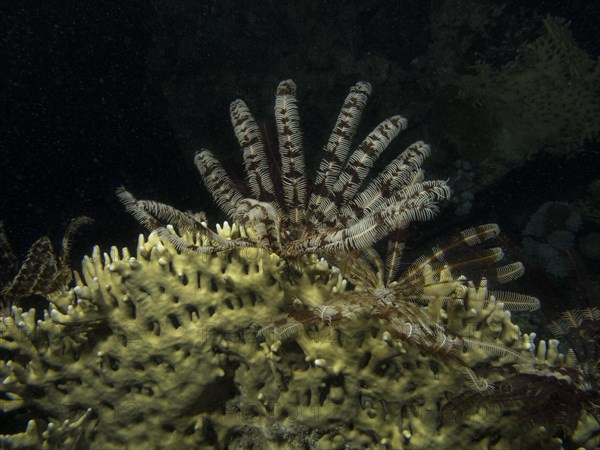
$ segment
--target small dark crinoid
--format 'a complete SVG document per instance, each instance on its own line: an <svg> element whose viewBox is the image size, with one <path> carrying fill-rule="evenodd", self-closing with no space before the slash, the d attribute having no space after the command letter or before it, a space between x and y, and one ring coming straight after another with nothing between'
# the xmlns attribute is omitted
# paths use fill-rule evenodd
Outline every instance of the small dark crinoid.
<svg viewBox="0 0 600 450"><path fill-rule="evenodd" d="M11 305L20 305L23 299L36 295L43 296L48 296L64 287L71 279L71 269L69 265L71 246L73 236L80 227L93 222L90 217L81 216L71 220L65 232L62 242L62 252L58 259L55 254L51 240L46 236L41 237L31 245L25 258L20 264L7 237L1 221L0 225L0 297L3 311L3 315L9 315Z"/></svg>
<svg viewBox="0 0 600 450"><path fill-rule="evenodd" d="M580 310L571 310L564 312L559 320L551 323L547 328L568 347L566 363L556 368L545 364L515 364L503 370L502 379L496 383L496 390L487 392L466 391L451 399L443 408L442 416L445 421L459 420L480 409L513 416L526 428L543 425L555 435L565 439L567 449L574 445L569 441L578 426L582 413L588 413L595 421L597 426L592 426L585 432L584 441L600 434L600 362L600 346L597 338L600 327L600 310L596 308L587 308Z"/></svg>

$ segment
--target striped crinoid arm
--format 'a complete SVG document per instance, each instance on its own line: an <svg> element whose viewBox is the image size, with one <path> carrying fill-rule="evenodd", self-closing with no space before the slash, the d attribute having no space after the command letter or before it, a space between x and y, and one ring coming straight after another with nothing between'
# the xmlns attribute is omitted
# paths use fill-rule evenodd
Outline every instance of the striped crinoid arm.
<svg viewBox="0 0 600 450"><path fill-rule="evenodd" d="M235 213L239 203L244 197L240 191L235 186L221 164L208 149L203 149L196 153L194 160L196 166L201 175L207 189L210 193L217 204L228 217L233 220L235 217Z"/></svg>
<svg viewBox="0 0 600 450"><path fill-rule="evenodd" d="M249 225L253 234L252 239L258 246L268 248L274 251L281 249L281 216L274 204L265 202L260 202L254 199L247 198L240 201L236 210L235 216L235 220L245 226Z"/></svg>
<svg viewBox="0 0 600 450"><path fill-rule="evenodd" d="M78 216L80 217L73 218L68 225L62 240L62 252L60 257L59 262L61 266L67 266L70 258L71 247L74 236L82 226L93 224L95 222L92 218L85 216Z"/></svg>
<svg viewBox="0 0 600 450"><path fill-rule="evenodd" d="M281 208L276 198L274 185L262 137L261 132L253 116L246 105L242 100L235 100L230 107L230 112L232 124L237 138L243 153L245 169L248 183L253 197L258 201L271 203L281 213Z"/></svg>
<svg viewBox="0 0 600 450"><path fill-rule="evenodd" d="M489 290L486 301L491 301L492 299L497 302L503 303L506 309L512 311L537 311L540 307L540 302L538 298L531 296L515 292L501 290ZM497 267L492 267L478 271L474 271L471 275L474 279L480 278L493 285L499 285L508 283L521 277L524 273L525 269L521 262L516 262Z"/></svg>
<svg viewBox="0 0 600 450"><path fill-rule="evenodd" d="M267 343L271 343L288 340L303 333L307 330L315 326L319 327L324 325L329 326L334 326L341 322L354 321L361 317L367 317L372 307L355 300L359 297L365 298L364 295L351 295L339 300L335 300L327 304L319 304L311 306L303 305L284 316L278 317L273 321L264 325L258 332L258 336L264 338Z"/></svg>
<svg viewBox="0 0 600 450"><path fill-rule="evenodd" d="M496 238L499 234L500 230L497 224L485 224L462 231L461 234L462 239L458 239L455 244L448 247L445 253L451 258L449 265L453 272L457 272L461 271L471 279L478 279L485 278L493 285L504 284L517 279L523 275L524 271L524 265L520 262L515 262L500 266L496 264L503 258L504 254L501 248L497 247L489 248L468 249L463 243L470 247L474 247L486 241Z"/></svg>
<svg viewBox="0 0 600 450"><path fill-rule="evenodd" d="M438 211L437 203L449 196L449 188L443 184L435 183L422 183L413 186L409 196L382 209L368 215L342 229L321 229L318 234L299 244L306 250L313 251L317 249L325 253L361 251L366 250L395 230L405 229L414 221L427 221L432 219Z"/></svg>
<svg viewBox="0 0 600 450"><path fill-rule="evenodd" d="M389 204L402 188L423 181L423 173L420 167L430 153L430 147L421 141L417 141L411 145L397 157L382 171L360 192L349 202L341 207L340 218L343 223L361 217L382 207L382 205ZM440 185L446 182L439 181Z"/></svg>
<svg viewBox="0 0 600 450"><path fill-rule="evenodd" d="M387 245L387 250L384 268L385 272L384 278L386 287L388 286L396 280L401 270L404 250L406 246L405 241L406 230L398 230L390 236Z"/></svg>
<svg viewBox="0 0 600 450"><path fill-rule="evenodd" d="M441 327L441 323L435 318L430 315L427 309L422 307L418 304L406 301L401 298L396 300L392 303L383 301L377 301L371 313L373 315L387 321L392 325L388 330L399 332L397 336L404 340L407 338L411 331L421 330L419 334L434 336ZM403 337L402 331L408 332ZM373 299L377 299L376 294Z"/></svg>
<svg viewBox="0 0 600 450"><path fill-rule="evenodd" d="M369 96L371 92L371 84L364 82L360 82L353 86L345 100L325 149L325 154L320 164L310 198L308 208L310 212L310 220L314 223L320 224L325 219L322 211L331 208L333 186L347 160L352 142L354 138Z"/></svg>
<svg viewBox="0 0 600 450"><path fill-rule="evenodd" d="M501 291L490 291L489 294L498 302L502 302L509 311L537 311L540 307L540 301L535 297L523 294L513 292Z"/></svg>
<svg viewBox="0 0 600 450"><path fill-rule="evenodd" d="M184 212L163 203L146 200L138 200L122 186L116 190L118 198L125 207L126 211L130 213L138 222L151 231L155 231L164 239L169 242L179 251L193 251L201 253L210 253L221 250L231 249L245 244L223 238L209 228L198 219L203 215L196 215L188 212ZM173 230L168 230L168 226L175 226L179 233L187 233L192 236L198 233L209 240L202 245L194 245L180 238Z"/></svg>
<svg viewBox="0 0 600 450"><path fill-rule="evenodd" d="M472 249L476 245L495 238L500 232L498 225L494 224L486 224L461 231L457 236L450 238L447 242L441 243L433 247L430 252L418 257L397 281L399 285L409 285L414 281L421 283L422 274L428 270L438 272L443 269L461 273L461 269L466 269L473 266L478 267L494 264L502 258L503 254L501 248L481 249Z"/></svg>
<svg viewBox="0 0 600 450"><path fill-rule="evenodd" d="M392 338L402 341L428 355L436 355L464 366L460 356L462 349L462 341L450 333L439 320L431 316L426 309L417 304L405 301L399 301L392 304L379 303L372 311L372 315L387 321L386 328Z"/></svg>
<svg viewBox="0 0 600 450"><path fill-rule="evenodd" d="M376 250L370 248L361 252L354 252L343 254L332 255L329 259L344 274L344 278L349 281L362 291L372 291L384 287L383 274L385 269L383 262Z"/></svg>
<svg viewBox="0 0 600 450"><path fill-rule="evenodd" d="M517 311L534 311L539 308L539 300L535 297L507 291L487 291L487 284L496 285L507 283L521 276L524 271L522 263L518 262L502 265L498 265L504 255L502 249L498 247L485 248L479 245L497 237L501 233L497 224L486 224L464 230L454 237L433 247L430 252L419 257L411 265L399 278L397 282L399 291L406 297L412 296L416 299L420 298L427 302L426 296L419 297L428 287L431 291L436 285L440 292L446 290L450 296L445 300L451 300L455 297L451 287L459 280L464 285L467 281L481 280L485 287L483 298L484 303L493 299L504 304L507 309Z"/></svg>
<svg viewBox="0 0 600 450"><path fill-rule="evenodd" d="M139 201L128 191L123 186L119 186L116 190L117 197L124 207L126 211L132 215L141 225L151 231L162 226L161 221L139 204Z"/></svg>
<svg viewBox="0 0 600 450"><path fill-rule="evenodd" d="M360 189L363 182L368 175L375 162L392 141L407 125L407 120L400 116L393 116L377 126L358 147L349 158L334 184L328 196L329 200L321 210L325 222L335 222L339 211L352 200Z"/></svg>
<svg viewBox="0 0 600 450"><path fill-rule="evenodd" d="M63 288L72 278L72 271L69 265L71 246L74 235L80 227L94 222L90 217L80 216L71 220L65 232L62 242L62 252L60 258L55 255L51 241L46 235L32 244L23 263L18 267L18 261L7 260L8 266L1 269L10 271L3 274L0 280L0 303L7 307L11 305L18 305L23 298L33 295L40 295L45 296L50 295ZM0 250L7 251L11 250L9 242L5 235L0 221ZM5 256L11 258L10 254L3 256L0 260L5 260Z"/></svg>
<svg viewBox="0 0 600 450"><path fill-rule="evenodd" d="M307 184L305 169L303 139L300 127L300 122L296 97L296 84L291 80L287 80L280 83L277 89L275 105L275 114L282 168L281 177L285 207L288 221L293 224L303 224L306 206Z"/></svg>
<svg viewBox="0 0 600 450"><path fill-rule="evenodd" d="M402 204L404 208L421 208L423 202L427 203L432 201L437 213L437 203L449 198L451 194L451 190L445 181L441 180L432 180L428 181L414 182L398 189L392 197L388 198L381 197L378 201L366 207L346 208L338 215L337 220L336 228L346 227L361 220L365 217L375 214L379 211L383 211L395 205ZM429 220L433 217L426 219L418 219L422 221Z"/></svg>

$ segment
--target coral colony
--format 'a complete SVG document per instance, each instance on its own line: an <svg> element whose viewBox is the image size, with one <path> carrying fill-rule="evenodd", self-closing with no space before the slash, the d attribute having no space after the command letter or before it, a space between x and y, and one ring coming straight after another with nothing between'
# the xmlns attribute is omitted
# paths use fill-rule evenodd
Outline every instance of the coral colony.
<svg viewBox="0 0 600 450"><path fill-rule="evenodd" d="M0 436L2 448L152 449L175 448L298 448L302 449L415 448L559 448L598 445L598 334L599 310L570 311L552 327L555 335L572 346L567 355L558 351L558 340L538 341L511 322L511 311L531 311L540 307L537 298L497 288L519 277L525 271L521 263L504 262L502 249L490 245L499 233L497 224L478 225L448 238L412 262L402 260L409 225L432 219L451 191L444 181L426 180L421 167L431 148L421 141L412 144L379 173L371 173L376 160L408 123L398 115L381 122L353 151L352 143L372 86L360 81L346 97L313 182L306 175L295 84L287 79L277 88L275 108L281 167L277 172L267 156L260 129L245 103L239 99L231 105L231 120L242 150L250 197L239 190L210 150L198 151L195 161L204 183L230 222L210 228L202 214L181 211L165 204L137 199L122 187L116 194L125 206L151 233L140 236L135 251L94 248L69 288L66 281L46 292L49 302L41 320L16 305L3 318L2 409L23 426L13 434ZM33 261L27 270L44 280L44 266ZM21 283L15 276L5 297Z"/></svg>

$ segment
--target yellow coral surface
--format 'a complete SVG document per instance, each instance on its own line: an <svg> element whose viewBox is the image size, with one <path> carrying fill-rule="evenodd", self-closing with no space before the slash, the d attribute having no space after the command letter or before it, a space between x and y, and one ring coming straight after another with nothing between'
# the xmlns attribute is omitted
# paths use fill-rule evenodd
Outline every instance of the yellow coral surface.
<svg viewBox="0 0 600 450"><path fill-rule="evenodd" d="M292 277L284 271L278 257L256 248L209 255L175 251L152 233L147 240L141 236L135 257L125 250L102 255L98 248L85 260L75 287L53 298L43 320L34 321L34 311L24 312L15 307L14 317L3 318L2 346L12 357L1 365L4 410L21 408L37 418L30 421L26 432L1 438L3 448L52 448L62 441L65 448L247 448L250 442L257 448L399 448L405 445L415 448L488 448L492 446L523 448L535 441L548 448L561 446L540 428L526 433L507 419L482 410L461 423L440 425L440 408L447 398L462 391L466 374L449 361L424 354L391 338L378 318L362 318L332 327L327 322L283 340L262 328L293 308L292 298L321 305L344 297L345 284L338 270L315 257L306 256L302 272ZM485 287L467 289L467 307L441 311L448 321L487 336L487 341L502 343L527 358L535 356L531 336L522 335L500 303L478 301L485 297ZM468 364L502 365L511 359L480 348L468 351ZM554 363L559 356L555 351L537 355ZM228 237L239 232L226 226L219 232Z"/></svg>

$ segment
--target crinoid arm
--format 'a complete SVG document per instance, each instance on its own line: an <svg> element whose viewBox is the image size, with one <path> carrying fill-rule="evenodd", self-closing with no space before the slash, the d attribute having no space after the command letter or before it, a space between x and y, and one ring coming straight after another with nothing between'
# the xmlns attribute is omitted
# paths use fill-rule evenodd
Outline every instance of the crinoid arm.
<svg viewBox="0 0 600 450"><path fill-rule="evenodd" d="M464 230L457 235L433 247L430 252L417 258L405 272L400 275L397 282L399 289L409 296L411 291L421 294L427 293L445 301L460 300L461 296L456 290L458 281L463 278L459 283L466 290L466 280L485 280L485 289L480 290L480 294L471 296L471 306L484 307L491 301L502 302L508 310L523 311L536 311L540 305L538 298L517 293L497 290L488 290L487 285L503 285L518 278L524 274L523 263L515 262L499 265L505 255L501 248L481 245L494 240L499 235L500 230L497 224L486 224Z"/></svg>
<svg viewBox="0 0 600 450"><path fill-rule="evenodd" d="M244 246L243 242L223 238L217 233L209 229L205 223L205 218L203 214L199 215L179 210L163 203L146 200L138 200L123 187L119 187L116 192L118 198L129 213L133 215L136 220L150 231L154 231L180 251L192 251L200 253L210 253L221 250L231 249ZM196 239L193 243L180 237L173 228L174 225L179 233L188 234L191 239Z"/></svg>
<svg viewBox="0 0 600 450"><path fill-rule="evenodd" d="M85 216L79 216L71 220L68 225L62 240L62 251L60 257L60 264L64 266L64 265L68 265L70 259L71 253L71 247L74 236L79 230L82 226L94 224L94 220L92 218Z"/></svg>
<svg viewBox="0 0 600 450"><path fill-rule="evenodd" d="M330 195L337 180L348 158L349 152L369 96L371 92L371 84L364 82L359 82L352 88L345 100L329 139L325 147L325 154L320 164L310 197L308 209L313 212L308 219L317 226L329 220L326 216L327 212L334 209Z"/></svg>
<svg viewBox="0 0 600 450"><path fill-rule="evenodd" d="M246 104L241 100L237 100L232 103L230 108L231 120L234 130L236 136L243 152L244 164L247 177L248 185L254 198L262 202L272 203L280 210L276 197L274 183L271 174L261 132L254 118ZM197 165L202 174L203 178L205 177L204 166L200 160Z"/></svg>

